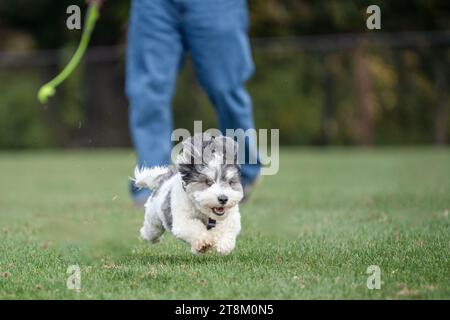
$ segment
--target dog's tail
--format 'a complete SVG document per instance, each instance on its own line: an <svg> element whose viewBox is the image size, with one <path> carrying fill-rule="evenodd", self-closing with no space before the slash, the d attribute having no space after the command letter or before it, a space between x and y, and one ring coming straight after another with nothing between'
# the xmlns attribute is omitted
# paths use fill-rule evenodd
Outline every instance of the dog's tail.
<svg viewBox="0 0 450 320"><path fill-rule="evenodd" d="M174 174L174 173L171 167L163 167L157 166L152 168L140 167L142 168L136 167L135 169L134 176L133 180L136 186L142 188L147 187L152 190L156 189L167 179Z"/></svg>

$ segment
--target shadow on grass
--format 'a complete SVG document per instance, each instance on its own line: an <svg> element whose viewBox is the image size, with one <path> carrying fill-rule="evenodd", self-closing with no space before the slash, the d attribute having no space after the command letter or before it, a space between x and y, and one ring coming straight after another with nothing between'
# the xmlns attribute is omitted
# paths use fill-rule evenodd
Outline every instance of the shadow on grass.
<svg viewBox="0 0 450 320"><path fill-rule="evenodd" d="M214 252L210 252L200 255L195 255L184 249L173 250L173 248L159 248L156 250L152 250L152 248L145 248L139 247L136 252L123 255L117 257L116 262L122 264L122 263L148 265L160 265L173 266L186 265L195 266L240 264L250 265L255 264L272 264L276 263L276 259L281 253L277 250L261 250L237 249L229 255L225 256L222 256Z"/></svg>
<svg viewBox="0 0 450 320"><path fill-rule="evenodd" d="M122 263L151 264L163 264L169 266L174 266L184 264L188 264L193 266L197 265L198 266L210 264L225 263L225 264L237 262L244 263L254 261L255 257L250 254L232 254L228 256L221 256L214 253L209 253L202 255L195 255L187 252L185 253L178 252L174 253L165 253L148 251L148 252L136 254L129 254L121 257L117 262Z"/></svg>

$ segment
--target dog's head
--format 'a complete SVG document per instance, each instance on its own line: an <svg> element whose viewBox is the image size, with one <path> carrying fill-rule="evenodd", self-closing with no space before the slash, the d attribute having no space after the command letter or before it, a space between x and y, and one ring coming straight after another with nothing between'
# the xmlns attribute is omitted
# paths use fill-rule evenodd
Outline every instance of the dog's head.
<svg viewBox="0 0 450 320"><path fill-rule="evenodd" d="M183 141L183 148L176 161L177 168L181 175L186 193L197 209L213 219L220 220L226 216L230 208L235 207L243 197L243 189L240 180L240 170L237 160L237 143L232 139L224 136L212 137L207 134L198 134Z"/></svg>

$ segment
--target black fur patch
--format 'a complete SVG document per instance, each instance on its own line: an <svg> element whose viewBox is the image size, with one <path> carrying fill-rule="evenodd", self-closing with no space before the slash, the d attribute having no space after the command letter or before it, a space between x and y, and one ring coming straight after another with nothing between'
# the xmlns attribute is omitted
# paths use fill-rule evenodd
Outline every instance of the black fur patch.
<svg viewBox="0 0 450 320"><path fill-rule="evenodd" d="M164 216L166 226L170 230L172 229L173 219L171 212L171 198L170 191L169 191L166 196L161 208Z"/></svg>
<svg viewBox="0 0 450 320"><path fill-rule="evenodd" d="M240 167L236 164L223 164L221 170L221 180L225 182L225 178L229 170L235 170L236 172L236 176L233 178L240 180Z"/></svg>
<svg viewBox="0 0 450 320"><path fill-rule="evenodd" d="M200 172L201 165L191 164L180 164L178 168L184 183L187 185L194 182L202 182L205 180L205 176L202 174Z"/></svg>
<svg viewBox="0 0 450 320"><path fill-rule="evenodd" d="M240 174L241 174L239 165L235 164L226 164L222 166L222 167L220 180L224 182L229 184L232 189L237 190L242 190L242 187L240 179ZM228 179L226 177L229 170L233 170L236 172L235 173L232 177Z"/></svg>
<svg viewBox="0 0 450 320"><path fill-rule="evenodd" d="M175 167L173 166L169 166L169 170L167 173L159 175L156 179L156 184L157 182L158 186L157 188L153 190L152 197L156 197L156 196L159 192L163 184L173 176L177 172Z"/></svg>

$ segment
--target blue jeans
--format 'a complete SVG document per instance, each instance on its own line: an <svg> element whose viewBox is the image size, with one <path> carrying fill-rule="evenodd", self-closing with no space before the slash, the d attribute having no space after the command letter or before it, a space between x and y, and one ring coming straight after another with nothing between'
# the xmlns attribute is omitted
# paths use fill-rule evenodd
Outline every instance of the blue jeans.
<svg viewBox="0 0 450 320"><path fill-rule="evenodd" d="M248 13L246 0L133 0L132 4L128 35L126 92L130 102L129 117L132 140L137 153L138 165L144 166L164 165L170 163L171 143L170 137L173 129L171 102L178 72L182 64L184 53L189 52L201 85L206 92L218 115L219 128L224 134L226 129L248 129L254 127L251 98L245 88L245 82L253 75L254 68L248 36ZM243 184L252 182L258 175L260 170L259 164L243 164L241 168ZM246 143L245 148L247 152L256 150L256 145Z"/></svg>

